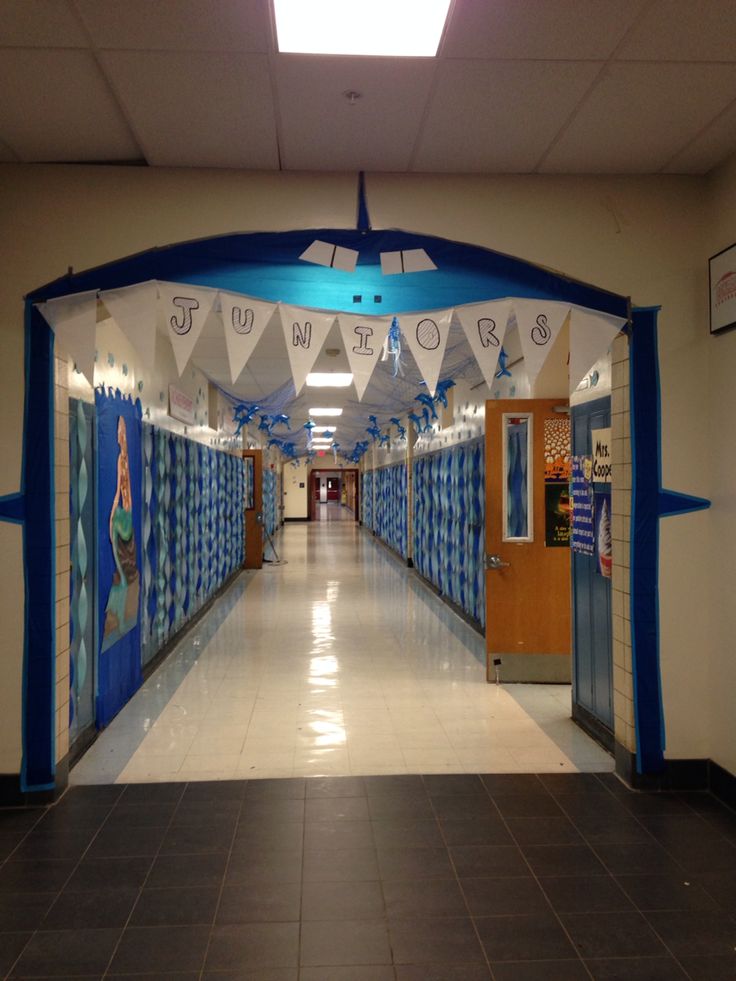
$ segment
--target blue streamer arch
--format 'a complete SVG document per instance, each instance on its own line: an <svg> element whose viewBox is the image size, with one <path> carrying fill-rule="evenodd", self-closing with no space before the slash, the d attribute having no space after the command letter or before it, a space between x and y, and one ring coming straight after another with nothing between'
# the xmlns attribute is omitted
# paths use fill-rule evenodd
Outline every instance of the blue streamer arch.
<svg viewBox="0 0 736 981"><path fill-rule="evenodd" d="M566 302L629 318L629 298L548 271L518 258L473 245L400 230L371 230L364 200L360 198L358 229L321 229L233 234L181 243L153 249L53 281L26 296L26 400L22 486L19 493L0 500L0 519L23 523L26 601L22 786L26 789L46 789L54 783L54 674L55 652L54 611L53 336L33 304L72 293L117 288L153 279L170 280L223 289L299 306L368 314L403 313L513 296ZM298 261L298 256L316 239L359 251L358 263L353 274ZM423 248L438 267L435 271L386 277L381 274L380 252ZM677 508L676 496L646 483L638 485L639 506ZM637 699L648 709L650 703L643 644L638 642ZM656 372L656 346L639 346L639 363ZM641 766L656 765L656 753L641 752ZM632 545L632 568L644 568ZM638 384L632 369L632 392Z"/></svg>

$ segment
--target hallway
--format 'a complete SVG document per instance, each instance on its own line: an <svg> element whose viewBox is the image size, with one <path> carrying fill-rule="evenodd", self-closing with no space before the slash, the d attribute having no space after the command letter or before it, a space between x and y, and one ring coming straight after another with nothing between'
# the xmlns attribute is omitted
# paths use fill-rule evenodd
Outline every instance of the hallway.
<svg viewBox="0 0 736 981"><path fill-rule="evenodd" d="M69 775L71 784L215 780L274 777L377 775L417 773L564 772L613 770L613 759L570 721L570 686L486 685L482 639L396 558L352 521L288 524L274 543L285 565L265 564L261 572L243 572L113 721Z"/></svg>

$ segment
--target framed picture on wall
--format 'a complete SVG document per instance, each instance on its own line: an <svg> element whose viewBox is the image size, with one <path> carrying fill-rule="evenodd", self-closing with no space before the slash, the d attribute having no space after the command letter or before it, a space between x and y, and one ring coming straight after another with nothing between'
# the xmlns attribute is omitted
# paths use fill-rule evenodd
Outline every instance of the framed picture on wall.
<svg viewBox="0 0 736 981"><path fill-rule="evenodd" d="M736 243L711 257L709 261L710 309L710 333L715 334L736 327Z"/></svg>

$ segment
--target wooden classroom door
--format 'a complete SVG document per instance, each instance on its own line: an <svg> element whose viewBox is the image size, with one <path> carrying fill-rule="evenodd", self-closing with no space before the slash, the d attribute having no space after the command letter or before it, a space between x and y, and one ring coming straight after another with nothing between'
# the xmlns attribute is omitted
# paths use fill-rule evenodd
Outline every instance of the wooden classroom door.
<svg viewBox="0 0 736 981"><path fill-rule="evenodd" d="M568 417L554 410L565 404L561 399L513 400L491 400L486 403L486 637L488 680L494 680L494 657L502 657L502 679L510 681L567 681L570 676L570 554L564 525L569 530L569 488L564 480L552 484L545 480L545 420L556 421L547 427L548 434L569 429L558 421Z"/></svg>

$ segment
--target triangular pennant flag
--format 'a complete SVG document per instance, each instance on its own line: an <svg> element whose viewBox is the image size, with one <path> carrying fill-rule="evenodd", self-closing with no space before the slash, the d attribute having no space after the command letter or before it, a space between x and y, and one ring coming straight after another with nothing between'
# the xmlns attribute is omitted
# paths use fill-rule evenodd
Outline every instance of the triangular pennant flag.
<svg viewBox="0 0 736 981"><path fill-rule="evenodd" d="M254 350L273 314L277 304L257 300L241 295L220 291L221 311L232 383L234 384L241 373Z"/></svg>
<svg viewBox="0 0 736 981"><path fill-rule="evenodd" d="M90 291L56 298L37 305L39 310L53 331L60 345L73 361L76 367L85 377L90 384L94 386L95 341L97 316L97 291Z"/></svg>
<svg viewBox="0 0 736 981"><path fill-rule="evenodd" d="M606 353L615 337L626 323L626 319L612 315L586 309L573 307L571 311L569 379L569 389L572 393L593 365Z"/></svg>
<svg viewBox="0 0 736 981"><path fill-rule="evenodd" d="M335 315L280 304L280 312L286 345L296 393L299 394L335 320Z"/></svg>
<svg viewBox="0 0 736 981"><path fill-rule="evenodd" d="M338 321L345 349L353 376L353 380L359 400L362 399L387 337L392 318L365 317L343 314L338 314Z"/></svg>
<svg viewBox="0 0 736 981"><path fill-rule="evenodd" d="M434 396L441 368L453 313L452 309L417 314L405 315L400 318L401 328L414 358L431 395Z"/></svg>
<svg viewBox="0 0 736 981"><path fill-rule="evenodd" d="M155 359L155 349L157 322L157 284L154 280L131 286L102 292L100 297L112 318L134 348L145 366L153 366Z"/></svg>
<svg viewBox="0 0 736 981"><path fill-rule="evenodd" d="M511 307L511 300L506 299L462 306L456 308L456 313L464 330L473 353L489 388L493 388L496 369L505 334Z"/></svg>
<svg viewBox="0 0 736 981"><path fill-rule="evenodd" d="M213 304L218 291L169 282L158 282L159 302L159 310L163 318L172 346L179 376L183 374Z"/></svg>
<svg viewBox="0 0 736 981"><path fill-rule="evenodd" d="M549 353L570 310L569 304L543 300L513 299L512 304L515 313L525 370L529 381L530 392L534 392L534 383Z"/></svg>

